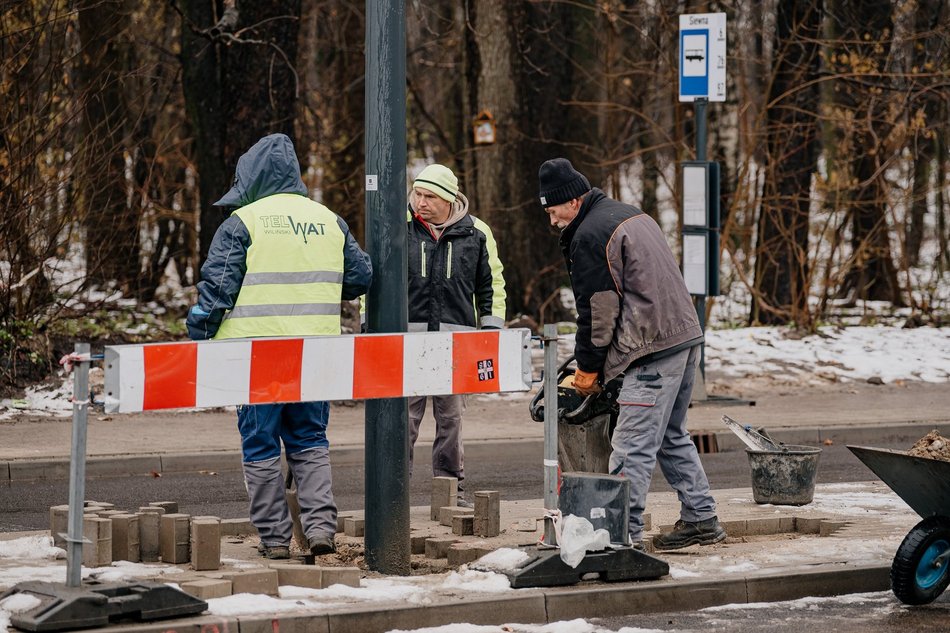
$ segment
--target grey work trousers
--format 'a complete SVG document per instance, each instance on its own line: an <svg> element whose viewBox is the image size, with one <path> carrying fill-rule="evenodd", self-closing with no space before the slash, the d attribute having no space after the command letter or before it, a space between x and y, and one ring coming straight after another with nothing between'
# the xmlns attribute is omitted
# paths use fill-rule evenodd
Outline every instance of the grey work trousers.
<svg viewBox="0 0 950 633"><path fill-rule="evenodd" d="M337 510L333 497L329 450L326 446L311 449L287 455L287 462L296 482L301 524L307 539L317 536L328 536L332 539L336 531ZM286 487L279 456L271 459L255 462L244 462L243 468L250 499L250 520L259 532L262 544L269 546L290 545L293 533L293 526L286 500Z"/></svg>
<svg viewBox="0 0 950 633"><path fill-rule="evenodd" d="M436 435L432 449L432 472L434 477L442 476L455 477L460 481L464 479L464 453L461 435L462 414L465 408L463 395L447 395L445 396L431 396L434 417L436 422ZM426 408L426 397L409 397L408 402L410 441L410 471L412 467L414 445L418 437L421 424Z"/></svg>
<svg viewBox="0 0 950 633"><path fill-rule="evenodd" d="M666 480L677 493L681 506L681 520L692 522L708 519L716 515L715 502L710 493L708 481L695 447L686 429L686 416L700 355L699 345L627 370L619 398L620 414L611 442L610 473L621 473L631 481L629 532L632 543L642 539L644 507L654 468L657 462Z"/></svg>

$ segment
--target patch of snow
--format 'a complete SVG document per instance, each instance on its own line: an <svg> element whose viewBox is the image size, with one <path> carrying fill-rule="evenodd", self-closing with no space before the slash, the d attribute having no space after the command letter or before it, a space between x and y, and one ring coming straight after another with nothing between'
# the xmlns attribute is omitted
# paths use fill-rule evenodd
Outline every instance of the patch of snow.
<svg viewBox="0 0 950 633"><path fill-rule="evenodd" d="M441 589L460 589L466 592L497 593L510 590L510 583L507 576L490 572L485 572L467 569L456 572L450 572L441 585Z"/></svg>
<svg viewBox="0 0 950 633"><path fill-rule="evenodd" d="M578 618L570 621L561 621L545 624L532 624L510 623L499 625L476 625L468 623L455 623L448 625L407 630L403 629L392 629L386 633L612 633L612 631L595 625L583 619ZM661 630L623 627L616 633L662 633Z"/></svg>
<svg viewBox="0 0 950 633"><path fill-rule="evenodd" d="M62 548L54 547L52 537L43 535L21 537L9 540L0 541L0 558L25 559L47 559L52 560L65 558L66 552Z"/></svg>
<svg viewBox="0 0 950 633"><path fill-rule="evenodd" d="M480 569L498 571L513 570L519 567L531 557L524 551L512 548L500 548L476 560L472 567L476 566Z"/></svg>
<svg viewBox="0 0 950 633"><path fill-rule="evenodd" d="M811 610L822 605L836 604L843 605L870 604L885 604L893 602L894 598L889 592L866 592L823 597L805 597L794 600L775 602L737 603L708 607L700 610L702 612L717 612L748 609L782 609L780 608Z"/></svg>
<svg viewBox="0 0 950 633"><path fill-rule="evenodd" d="M25 593L17 593L0 600L0 633L6 633L11 624L10 619L11 615L30 610L41 604L41 601L33 595Z"/></svg>
<svg viewBox="0 0 950 633"><path fill-rule="evenodd" d="M41 602L36 596L26 593L17 593L0 600L0 608L12 614L23 612L38 606Z"/></svg>
<svg viewBox="0 0 950 633"><path fill-rule="evenodd" d="M676 579L700 577L704 574L697 572L688 570L676 567L670 566L669 571L670 578Z"/></svg>
<svg viewBox="0 0 950 633"><path fill-rule="evenodd" d="M208 612L213 615L225 617L258 614L271 614L286 613L300 610L304 608L313 606L308 601L302 600L289 601L261 594L241 593L226 597L208 600Z"/></svg>
<svg viewBox="0 0 950 633"><path fill-rule="evenodd" d="M721 568L722 571L726 573L735 573L753 571L760 569L758 565L750 561L745 562L733 565L728 565Z"/></svg>

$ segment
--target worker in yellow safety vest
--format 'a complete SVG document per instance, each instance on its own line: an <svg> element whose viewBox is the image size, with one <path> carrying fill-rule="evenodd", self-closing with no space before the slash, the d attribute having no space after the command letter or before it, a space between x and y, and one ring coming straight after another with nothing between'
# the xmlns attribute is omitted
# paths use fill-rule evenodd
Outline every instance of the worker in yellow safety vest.
<svg viewBox="0 0 950 633"><path fill-rule="evenodd" d="M367 291L373 276L370 257L360 248L344 220L326 207L308 198L293 144L285 134L266 135L238 159L233 187L214 205L235 209L216 231L197 286L199 295L186 320L190 337L195 340L318 335L341 334L341 300L355 299ZM288 559L293 528L285 496L285 484L280 465L281 443L296 483L301 521L311 554L322 555L335 552L336 508L332 494L327 429L329 409L328 402L300 402L239 406L238 425L242 440L243 469L250 500L250 518L261 537L259 552L268 559Z"/></svg>

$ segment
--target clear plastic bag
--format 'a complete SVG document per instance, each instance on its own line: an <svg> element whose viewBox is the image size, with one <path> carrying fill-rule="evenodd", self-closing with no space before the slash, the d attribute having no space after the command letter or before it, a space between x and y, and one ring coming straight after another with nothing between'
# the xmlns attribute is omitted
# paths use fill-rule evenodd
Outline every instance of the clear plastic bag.
<svg viewBox="0 0 950 633"><path fill-rule="evenodd" d="M583 559L587 551L598 551L606 549L611 541L608 531L604 529L594 530L592 523L587 519L573 515L567 515L562 522L559 541L560 555L563 562L573 568L577 567Z"/></svg>

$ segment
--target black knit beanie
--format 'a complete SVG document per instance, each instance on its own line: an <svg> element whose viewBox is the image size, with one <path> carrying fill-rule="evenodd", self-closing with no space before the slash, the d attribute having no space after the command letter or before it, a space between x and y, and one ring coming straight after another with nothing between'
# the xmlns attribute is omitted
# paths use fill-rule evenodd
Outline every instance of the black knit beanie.
<svg viewBox="0 0 950 633"><path fill-rule="evenodd" d="M539 193L541 205L545 208L561 204L581 196L591 190L590 183L584 175L574 169L570 161L564 158L556 158L544 162L539 169Z"/></svg>

